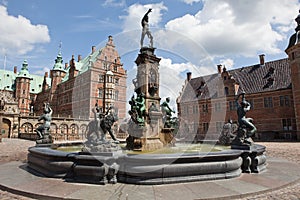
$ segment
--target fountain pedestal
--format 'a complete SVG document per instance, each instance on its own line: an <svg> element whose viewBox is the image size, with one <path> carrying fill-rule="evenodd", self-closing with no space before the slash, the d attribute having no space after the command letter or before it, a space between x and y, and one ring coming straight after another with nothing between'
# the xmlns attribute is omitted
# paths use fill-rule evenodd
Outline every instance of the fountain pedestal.
<svg viewBox="0 0 300 200"><path fill-rule="evenodd" d="M129 136L126 140L127 142L127 148L133 150L151 151L162 148L164 144L161 140L161 131L163 127L162 118L162 113L159 108L160 108L159 85L159 62L161 59L156 57L155 53L154 55L155 48L146 47L142 47L138 56L135 62L137 65L137 75L133 82L135 87L135 91L138 96L143 99L143 107L136 108L137 118L137 123L132 122L129 126L128 132Z"/></svg>

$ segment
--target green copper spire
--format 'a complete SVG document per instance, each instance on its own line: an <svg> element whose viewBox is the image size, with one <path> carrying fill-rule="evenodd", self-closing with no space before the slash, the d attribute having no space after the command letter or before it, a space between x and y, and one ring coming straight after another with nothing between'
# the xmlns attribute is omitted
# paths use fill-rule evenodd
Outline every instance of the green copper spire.
<svg viewBox="0 0 300 200"><path fill-rule="evenodd" d="M28 65L27 60L24 60L22 66L21 70L18 74L17 78L20 77L27 78L31 78L31 77L28 70Z"/></svg>
<svg viewBox="0 0 300 200"><path fill-rule="evenodd" d="M64 69L62 57L61 52L59 52L56 59L55 58L55 63L53 69L53 70L57 70L66 71Z"/></svg>

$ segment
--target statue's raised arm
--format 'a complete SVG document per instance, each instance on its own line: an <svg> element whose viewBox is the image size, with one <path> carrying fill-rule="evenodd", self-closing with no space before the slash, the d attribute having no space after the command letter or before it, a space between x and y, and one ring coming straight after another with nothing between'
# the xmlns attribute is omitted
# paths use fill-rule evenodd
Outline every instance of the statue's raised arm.
<svg viewBox="0 0 300 200"><path fill-rule="evenodd" d="M140 44L142 48L143 47L143 43L145 35L147 35L150 41L150 47L153 48L153 37L149 29L149 19L148 14L153 11L152 10L151 7L147 12L142 19L141 23L142 27L142 32Z"/></svg>

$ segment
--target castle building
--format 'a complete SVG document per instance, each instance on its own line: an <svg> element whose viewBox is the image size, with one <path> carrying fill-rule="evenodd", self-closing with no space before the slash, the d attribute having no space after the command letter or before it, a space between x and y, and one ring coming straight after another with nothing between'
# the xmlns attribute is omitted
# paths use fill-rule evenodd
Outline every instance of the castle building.
<svg viewBox="0 0 300 200"><path fill-rule="evenodd" d="M56 117L58 121L68 118L76 119L89 120L94 118L94 114L92 111L96 104L100 107L100 112L106 112L109 107L113 106L118 114L119 120L125 119L126 113L126 83L127 73L124 69L117 51L113 42L113 37L109 36L106 45L98 51L94 45L92 51L87 57L83 58L79 55L76 61L73 56L69 63L63 63L61 51L58 54L54 65L50 72L50 77L47 71L44 76L33 75L29 73L29 66L26 60L23 63L21 70L17 73L17 67L14 67L14 71L0 70L0 84L1 100L0 104L1 124L1 129L3 133L5 132L7 137L18 137L22 124L19 124L17 117L40 116L43 112L43 106L45 102L48 102L53 110L53 117ZM14 108L14 117L8 116L6 110ZM37 125L30 125L32 130ZM10 104L15 106L8 107Z"/></svg>
<svg viewBox="0 0 300 200"><path fill-rule="evenodd" d="M269 62L265 62L264 55L259 56L260 63L255 65L249 66L227 71L224 65L217 65L217 73L205 76L193 78L190 72L188 74L183 89L177 100L178 110L181 123L186 125L188 132L195 132L191 139L200 140L217 140L224 124L231 120L236 123L237 117L236 96L241 93L246 93L246 99L251 105L251 109L246 116L254 119L254 124L257 128L257 137L267 139L295 139L300 140L300 13L295 20L298 23L294 34L290 37L289 44L286 51L288 58L273 61Z"/></svg>
<svg viewBox="0 0 300 200"><path fill-rule="evenodd" d="M254 123L258 130L257 137L264 139L276 139L284 138L291 139L297 137L296 115L294 105L295 98L293 93L291 68L287 59L283 59L264 63L264 55L260 55L260 64L253 65L232 70L226 70L225 66L217 65L217 73L205 76L193 78L191 73L188 72L183 91L177 100L179 115L182 122L187 124L188 128L195 134L193 139L200 140L217 140L224 124L231 120L237 123L237 109L235 99L238 93L246 92L245 98L251 105L251 109L246 116L254 119Z"/></svg>

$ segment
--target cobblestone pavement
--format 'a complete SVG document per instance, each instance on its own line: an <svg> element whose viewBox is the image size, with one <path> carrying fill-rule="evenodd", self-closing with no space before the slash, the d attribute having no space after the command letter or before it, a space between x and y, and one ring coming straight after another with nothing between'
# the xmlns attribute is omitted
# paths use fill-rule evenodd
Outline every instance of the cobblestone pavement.
<svg viewBox="0 0 300 200"><path fill-rule="evenodd" d="M4 138L0 144L0 164L2 164L6 162L15 161L19 161L26 162L27 158L27 156L28 148L35 145L34 141L23 140L17 139L8 139ZM32 198L28 198L10 193L0 190L0 199L3 200L10 200L14 199L23 200L28 200Z"/></svg>
<svg viewBox="0 0 300 200"><path fill-rule="evenodd" d="M267 147L267 156L283 158L290 161L300 164L300 143L298 142L262 142L258 144L261 144ZM300 181L295 182L297 183L291 184L291 185L278 190L269 192L262 194L256 195L249 197L242 198L242 200L258 200L256 199L263 200L299 200L300 198ZM300 169L299 172L300 174Z"/></svg>
<svg viewBox="0 0 300 200"><path fill-rule="evenodd" d="M3 139L0 145L0 165L6 162L15 161L19 161L26 162L27 156L27 151L30 146L34 146L35 142L31 141L16 139ZM300 142L261 142L259 143L267 147L267 156L283 158L296 163L300 164ZM300 181L278 190L272 191L265 193L242 198L242 200L269 200L273 199L278 200L296 200L300 199ZM15 199L20 200L29 200L32 198L29 198L17 195L0 190L0 199L7 200Z"/></svg>

